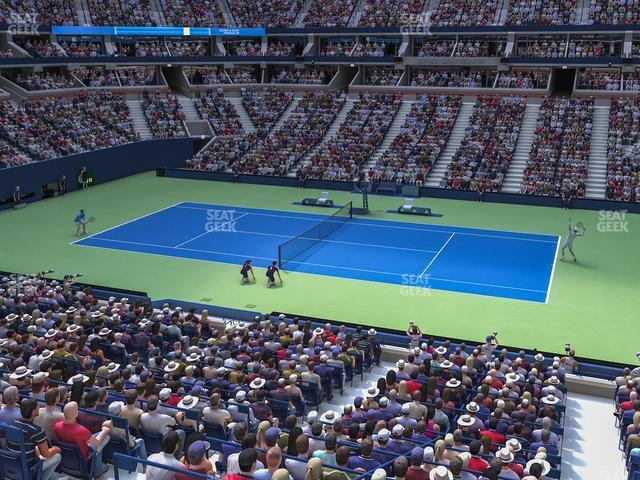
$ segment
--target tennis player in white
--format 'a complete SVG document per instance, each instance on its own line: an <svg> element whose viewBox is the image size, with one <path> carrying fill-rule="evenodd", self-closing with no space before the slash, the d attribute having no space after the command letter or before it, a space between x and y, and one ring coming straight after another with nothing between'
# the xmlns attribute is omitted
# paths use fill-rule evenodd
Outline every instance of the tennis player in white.
<svg viewBox="0 0 640 480"><path fill-rule="evenodd" d="M565 260L565 249L568 249L573 257L575 263L577 260L572 248L573 247L573 243L576 237L584 235L584 231L580 231L577 227L573 227L571 223L571 219L569 219L568 232L566 237L562 246L562 255L561 260Z"/></svg>

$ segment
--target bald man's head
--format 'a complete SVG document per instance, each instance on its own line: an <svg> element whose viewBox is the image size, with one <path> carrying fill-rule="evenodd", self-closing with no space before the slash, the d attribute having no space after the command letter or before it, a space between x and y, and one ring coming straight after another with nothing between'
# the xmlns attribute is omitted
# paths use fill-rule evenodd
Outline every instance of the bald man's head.
<svg viewBox="0 0 640 480"><path fill-rule="evenodd" d="M67 403L64 407L63 412L65 420L65 423L75 423L78 413L78 404L74 401Z"/></svg>
<svg viewBox="0 0 640 480"><path fill-rule="evenodd" d="M266 457L267 464L269 468L277 468L280 466L282 459L282 452L280 448L276 446L269 448L267 452Z"/></svg>

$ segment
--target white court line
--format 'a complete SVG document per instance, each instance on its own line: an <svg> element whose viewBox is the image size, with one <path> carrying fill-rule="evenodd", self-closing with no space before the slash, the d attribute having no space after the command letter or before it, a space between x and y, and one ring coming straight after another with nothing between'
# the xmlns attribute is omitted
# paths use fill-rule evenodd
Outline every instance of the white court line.
<svg viewBox="0 0 640 480"><path fill-rule="evenodd" d="M179 202L177 203L158 210L152 212L136 218L122 223L108 228L86 237L81 238L75 241L70 243L69 245L74 245L83 240L86 240L106 232L120 227L134 222L150 216L172 208L178 207L180 205L185 202Z"/></svg>
<svg viewBox="0 0 640 480"><path fill-rule="evenodd" d="M559 236L558 237L555 254L552 268L549 281L548 286L547 292L545 300L545 304L548 304L552 285L559 252L561 239L563 237Z"/></svg>
<svg viewBox="0 0 640 480"><path fill-rule="evenodd" d="M349 225L356 226L370 226L380 228L385 228L401 230L408 230L424 232L433 232L447 234L455 233L457 235L480 236L478 237L499 238L513 240L517 240L548 243L555 243L555 240L547 240L515 237L503 235L495 235L455 231L424 228L406 227L391 225L383 225L367 222L357 218L358 222L350 222ZM252 215L280 218L289 218L293 219L315 221L315 219L301 216L285 215L280 215L263 213L249 212ZM206 211L211 209L185 206L179 204L174 208L177 208ZM317 214L305 214L327 219L326 221L332 222L332 220ZM240 209L245 207L234 207ZM463 229L468 227L459 227ZM482 229L473 229L477 231Z"/></svg>
<svg viewBox="0 0 640 480"><path fill-rule="evenodd" d="M218 230L218 228L222 227L232 222L234 222L245 216L249 215L249 213L245 213L241 215L221 224L217 225L214 229L208 230L205 227L205 232L177 245L172 248L179 248L186 244L191 242L208 234Z"/></svg>
<svg viewBox="0 0 640 480"><path fill-rule="evenodd" d="M144 246L149 246L153 247L213 254L244 258L251 258L269 261L273 260L272 258L243 254L237 254L188 248L179 248L168 246L138 242L97 238L94 240ZM292 264L316 266L319 267L382 274L402 277L407 274L365 269L313 263L291 261ZM545 291L532 289L489 284L447 279L435 277L429 277L430 279L445 282L482 286L540 293ZM156 255L171 258L185 258L174 255L167 255L148 252L128 251L130 253L136 253L148 255ZM88 245L79 245L88 247L123 251L121 249ZM494 295L480 295L496 298L501 298ZM202 260L187 257L186 259L198 261ZM467 293L465 292L453 292L456 293ZM387 283L385 282L375 282L378 283Z"/></svg>
<svg viewBox="0 0 640 480"><path fill-rule="evenodd" d="M421 278L426 273L429 268L443 251L445 248L455 235L455 233L452 233L445 243L442 246L436 254L427 265L425 268L420 274L418 278Z"/></svg>

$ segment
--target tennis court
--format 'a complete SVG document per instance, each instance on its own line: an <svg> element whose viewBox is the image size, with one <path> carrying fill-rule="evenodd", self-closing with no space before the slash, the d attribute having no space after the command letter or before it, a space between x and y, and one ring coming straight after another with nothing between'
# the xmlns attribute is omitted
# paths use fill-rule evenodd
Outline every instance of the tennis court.
<svg viewBox="0 0 640 480"><path fill-rule="evenodd" d="M215 262L238 264L238 272L244 259L251 258L255 267L265 267L280 256L283 270L400 285L407 294L431 289L537 302L548 302L560 238L553 236L436 225L355 218L349 218L348 209L339 210L330 218L326 215L182 202L76 241L74 245ZM257 271L258 280L262 282L264 273Z"/></svg>

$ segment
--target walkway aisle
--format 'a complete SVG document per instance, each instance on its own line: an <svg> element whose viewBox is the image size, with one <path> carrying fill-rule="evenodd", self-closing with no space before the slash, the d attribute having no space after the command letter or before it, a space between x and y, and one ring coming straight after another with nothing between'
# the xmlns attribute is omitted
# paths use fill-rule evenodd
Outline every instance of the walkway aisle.
<svg viewBox="0 0 640 480"><path fill-rule="evenodd" d="M566 410L565 435L563 449L562 480L626 480L627 476L621 453L618 449L618 431L614 423L612 399L608 399L579 394L568 394Z"/></svg>

